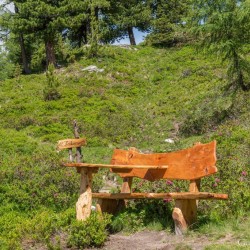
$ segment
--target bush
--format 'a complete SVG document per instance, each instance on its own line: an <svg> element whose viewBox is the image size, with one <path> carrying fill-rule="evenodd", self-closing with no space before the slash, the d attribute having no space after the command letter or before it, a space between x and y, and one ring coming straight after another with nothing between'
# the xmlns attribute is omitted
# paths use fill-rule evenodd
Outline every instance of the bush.
<svg viewBox="0 0 250 250"><path fill-rule="evenodd" d="M50 64L46 73L47 83L47 85L45 89L44 90L44 100L47 101L56 100L60 99L61 96L57 88L59 85L58 79L55 77L54 70L54 65L52 64Z"/></svg>
<svg viewBox="0 0 250 250"><path fill-rule="evenodd" d="M111 222L111 218L110 215L104 214L101 218L100 214L96 213L92 213L90 217L85 221L84 222L80 221L75 221L70 227L70 235L68 241L68 246L71 247L77 247L78 249L82 249L89 246L94 246L98 247L104 244L104 243L107 238L108 234L106 230L107 225Z"/></svg>

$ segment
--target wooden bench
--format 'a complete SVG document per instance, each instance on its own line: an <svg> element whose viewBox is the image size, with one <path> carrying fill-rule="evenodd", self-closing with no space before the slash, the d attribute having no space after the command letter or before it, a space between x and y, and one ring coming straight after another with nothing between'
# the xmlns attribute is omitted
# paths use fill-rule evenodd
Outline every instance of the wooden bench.
<svg viewBox="0 0 250 250"><path fill-rule="evenodd" d="M81 160L81 146L85 145L86 140L77 138L79 139L67 139L58 142L58 150L69 148L69 154L70 162L62 165L69 167L76 167L81 176L80 196L76 204L77 220L84 220L90 215L91 211L92 198L97 198L97 211L104 212L115 213L120 206L124 206L127 199L175 199L175 206L172 214L175 224L175 230L176 234L181 234L187 230L189 226L195 222L197 215L197 210L198 200L203 199L215 199L224 200L228 199L228 195L215 193L204 192L200 192L201 178L207 176L217 173L216 162L216 141L205 144L197 143L193 147L175 152L167 153L142 154L135 147L128 150L115 149L112 157L111 164L95 164L83 163ZM175 180L186 180L190 182L188 192L162 193L131 193L132 181L135 176L150 181L154 181L162 179ZM113 194L109 193L92 193L92 173L96 172L99 168L109 168L112 172L116 173L123 178L123 182L120 193ZM72 148L76 148L76 156L74 160L72 152Z"/></svg>

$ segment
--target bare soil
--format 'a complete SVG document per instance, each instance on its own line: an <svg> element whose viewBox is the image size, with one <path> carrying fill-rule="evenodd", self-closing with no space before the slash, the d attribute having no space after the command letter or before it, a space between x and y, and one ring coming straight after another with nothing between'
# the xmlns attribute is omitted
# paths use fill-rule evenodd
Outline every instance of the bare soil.
<svg viewBox="0 0 250 250"><path fill-rule="evenodd" d="M238 240L234 238L229 234L222 238L216 239L204 235L200 236L177 236L173 234L162 231L142 231L134 234L128 235L124 235L123 233L119 233L110 235L104 246L100 248L89 248L85 250L178 250L203 250L207 246L214 244L223 245L227 244L230 245L239 244ZM36 250L46 250L49 248L44 245L31 240L27 240L23 242L23 249ZM66 242L67 235L63 234L59 234L60 242L60 248L55 249L68 250L77 250L77 248L68 248ZM52 245L56 246L56 240Z"/></svg>
<svg viewBox="0 0 250 250"><path fill-rule="evenodd" d="M207 246L211 244L237 244L237 240L232 238L230 234L225 237L217 240L212 239L207 236L196 237L188 236L178 236L163 231L157 232L159 231L143 231L130 235L125 235L120 233L116 234L110 235L109 239L101 250L163 250L175 250L176 248L180 250L186 250L190 249L195 250L202 250Z"/></svg>

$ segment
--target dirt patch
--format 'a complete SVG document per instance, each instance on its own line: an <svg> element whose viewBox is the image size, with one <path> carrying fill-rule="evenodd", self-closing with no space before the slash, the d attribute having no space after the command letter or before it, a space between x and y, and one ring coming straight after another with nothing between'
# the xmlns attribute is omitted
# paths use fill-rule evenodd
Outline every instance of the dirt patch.
<svg viewBox="0 0 250 250"><path fill-rule="evenodd" d="M107 250L125 250L129 249L134 250L173 250L177 249L182 250L186 250L190 249L195 250L201 250L210 245L211 244L221 244L226 243L237 244L236 240L231 237L220 238L219 240L214 240L207 236L198 236L194 237L190 236L177 236L173 234L162 231L159 232L155 231L142 231L144 232L139 232L132 235L125 235L121 233L110 235L109 239L102 248L98 249ZM94 250L92 247L91 250ZM94 249L96 250L99 248Z"/></svg>
<svg viewBox="0 0 250 250"><path fill-rule="evenodd" d="M240 243L234 238L229 234L216 240L215 239L205 235L199 236L177 236L173 234L163 231L143 231L130 235L125 235L121 233L110 235L104 246L100 248L89 248L85 250L89 250L142 250L195 250L203 250L207 246L214 244L227 244L231 245ZM66 242L67 236L61 233L57 235L57 239L52 239L52 244L54 247L57 246L62 250L75 250L78 248L68 248ZM23 249L40 250L46 250L49 248L43 244L31 240L27 240L22 243Z"/></svg>

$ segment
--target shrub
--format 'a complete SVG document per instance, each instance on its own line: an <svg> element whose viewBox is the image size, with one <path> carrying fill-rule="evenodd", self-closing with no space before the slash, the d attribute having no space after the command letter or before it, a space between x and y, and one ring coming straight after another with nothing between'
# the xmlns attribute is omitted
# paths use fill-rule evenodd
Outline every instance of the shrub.
<svg viewBox="0 0 250 250"><path fill-rule="evenodd" d="M107 225L110 223L111 219L110 215L105 214L101 216L97 213L92 213L90 217L85 221L76 221L70 225L70 233L68 241L68 246L71 247L77 247L78 249L82 249L88 246L98 246L96 247L103 245L105 241L107 238L108 234L106 230Z"/></svg>
<svg viewBox="0 0 250 250"><path fill-rule="evenodd" d="M47 82L47 86L45 88L43 93L44 95L44 100L47 101L56 100L60 99L61 96L57 88L59 85L58 79L55 77L54 70L54 65L52 64L50 64L46 73Z"/></svg>

